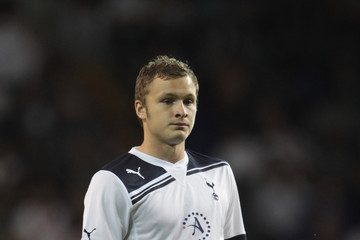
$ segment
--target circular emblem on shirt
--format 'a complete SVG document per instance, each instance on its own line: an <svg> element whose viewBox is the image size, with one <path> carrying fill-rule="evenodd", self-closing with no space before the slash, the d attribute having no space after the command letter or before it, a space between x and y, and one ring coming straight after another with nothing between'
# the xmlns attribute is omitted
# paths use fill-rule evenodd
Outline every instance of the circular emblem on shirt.
<svg viewBox="0 0 360 240"><path fill-rule="evenodd" d="M211 230L210 222L208 220L202 213L194 212L187 214L185 218L184 217L183 225L182 227L184 231L190 231L191 233L194 237L194 239L201 240L206 240L210 236Z"/></svg>

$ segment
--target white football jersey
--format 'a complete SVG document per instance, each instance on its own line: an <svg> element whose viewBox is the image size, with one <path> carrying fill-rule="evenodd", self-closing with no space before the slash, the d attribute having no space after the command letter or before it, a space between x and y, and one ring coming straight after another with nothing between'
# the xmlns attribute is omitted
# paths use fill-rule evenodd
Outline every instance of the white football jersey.
<svg viewBox="0 0 360 240"><path fill-rule="evenodd" d="M128 152L106 165L93 176L84 200L85 207L84 211L82 240L203 240L246 239L239 199L236 183L231 169L227 162L190 151L186 151L185 158L174 164L151 156L133 148Z"/></svg>

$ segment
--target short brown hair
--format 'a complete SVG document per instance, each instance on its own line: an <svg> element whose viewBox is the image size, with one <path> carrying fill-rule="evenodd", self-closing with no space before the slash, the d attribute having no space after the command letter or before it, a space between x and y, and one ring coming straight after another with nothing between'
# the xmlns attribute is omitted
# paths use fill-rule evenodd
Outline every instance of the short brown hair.
<svg viewBox="0 0 360 240"><path fill-rule="evenodd" d="M151 82L156 78L167 79L174 79L182 77L189 76L192 80L196 88L196 95L198 95L199 87L197 78L194 73L187 64L176 59L164 55L162 56L158 56L143 67L140 71L138 75L136 80L135 91L135 100L140 100L145 105L145 97L148 93L148 87Z"/></svg>

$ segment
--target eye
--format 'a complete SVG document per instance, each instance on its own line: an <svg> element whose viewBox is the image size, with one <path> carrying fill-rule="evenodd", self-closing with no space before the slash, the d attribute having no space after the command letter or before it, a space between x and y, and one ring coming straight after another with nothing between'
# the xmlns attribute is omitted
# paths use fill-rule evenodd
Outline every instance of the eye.
<svg viewBox="0 0 360 240"><path fill-rule="evenodd" d="M161 102L167 105L169 105L173 103L174 101L174 100L167 98L165 100L164 98Z"/></svg>
<svg viewBox="0 0 360 240"><path fill-rule="evenodd" d="M188 99L184 100L184 102L185 105L190 105L194 103L195 102L191 99Z"/></svg>

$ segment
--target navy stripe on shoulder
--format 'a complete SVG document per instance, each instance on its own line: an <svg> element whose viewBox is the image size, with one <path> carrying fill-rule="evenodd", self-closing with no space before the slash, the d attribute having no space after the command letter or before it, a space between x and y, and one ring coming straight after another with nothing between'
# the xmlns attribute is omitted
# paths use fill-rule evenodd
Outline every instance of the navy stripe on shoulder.
<svg viewBox="0 0 360 240"><path fill-rule="evenodd" d="M247 240L246 234L241 234L243 235L239 235L225 240Z"/></svg>
<svg viewBox="0 0 360 240"><path fill-rule="evenodd" d="M191 175L199 172L203 172L216 168L224 166L225 166L229 165L225 162L218 162L220 163L215 163L209 166L207 166L200 168L194 168L192 169L187 171L187 175Z"/></svg>
<svg viewBox="0 0 360 240"><path fill-rule="evenodd" d="M140 192L130 197L133 205L140 201L140 200L148 194L169 184L174 181L175 181L175 178L169 176L164 179L159 181L158 181Z"/></svg>
<svg viewBox="0 0 360 240"><path fill-rule="evenodd" d="M142 160L136 156L129 153L125 153L107 164L103 166L102 170L106 170L111 172L118 176L122 182L123 182L129 193L143 186L153 180L166 173L166 172L163 168L153 165Z"/></svg>
<svg viewBox="0 0 360 240"><path fill-rule="evenodd" d="M195 173L207 171L215 168L228 165L228 163L227 162L223 160L218 158L212 157L202 154L192 151L187 150L186 152L188 153L189 159L187 174L188 175L194 174Z"/></svg>

